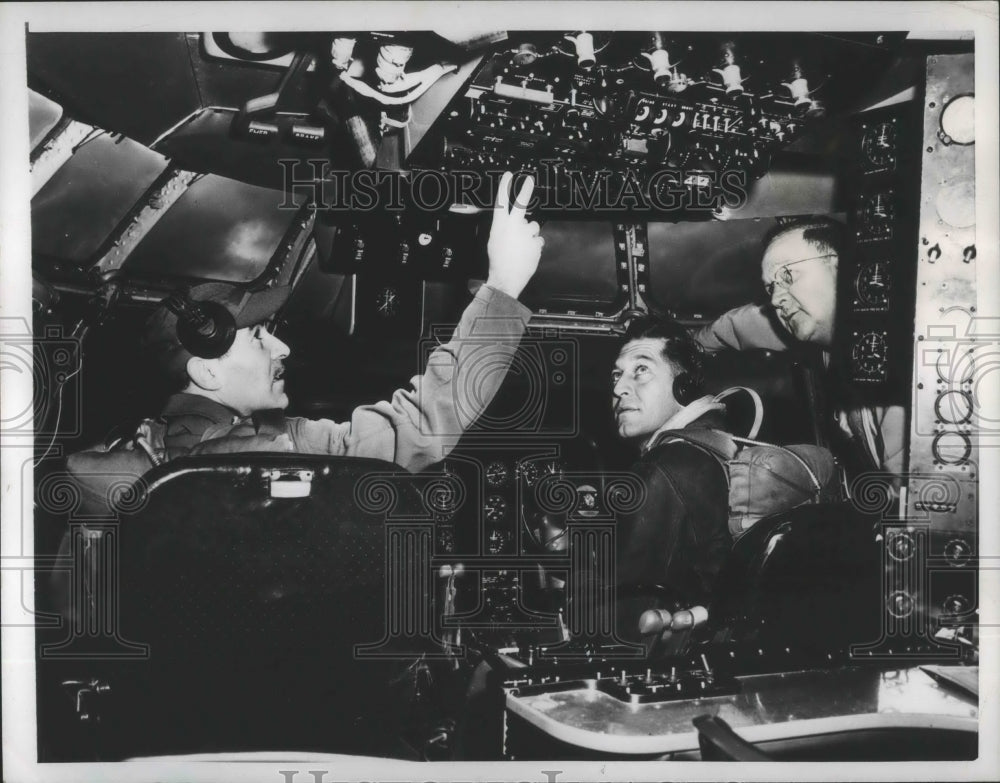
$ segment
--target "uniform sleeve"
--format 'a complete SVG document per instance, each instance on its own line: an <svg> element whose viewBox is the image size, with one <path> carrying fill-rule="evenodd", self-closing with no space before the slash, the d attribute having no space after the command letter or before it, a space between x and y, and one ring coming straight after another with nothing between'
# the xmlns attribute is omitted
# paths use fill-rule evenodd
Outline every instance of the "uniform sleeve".
<svg viewBox="0 0 1000 783"><path fill-rule="evenodd" d="M425 373L411 379L411 388L397 390L390 400L355 408L348 423L298 418L288 419L287 424L295 452L365 457L395 462L407 470L417 472L442 459L454 448L462 434L475 422L495 396L513 359L531 313L516 300L497 290L483 286L466 309L449 343L436 347L428 358Z"/></svg>
<svg viewBox="0 0 1000 783"><path fill-rule="evenodd" d="M728 348L740 350L753 349L787 350L791 338L785 335L760 306L754 305L747 305L729 311L694 334L695 339L707 352L715 352Z"/></svg>

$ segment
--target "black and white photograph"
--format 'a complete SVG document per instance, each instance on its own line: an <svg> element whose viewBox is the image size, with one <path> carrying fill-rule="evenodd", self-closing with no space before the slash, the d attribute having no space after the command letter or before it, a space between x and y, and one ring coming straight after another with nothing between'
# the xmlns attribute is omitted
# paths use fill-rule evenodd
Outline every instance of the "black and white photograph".
<svg viewBox="0 0 1000 783"><path fill-rule="evenodd" d="M998 779L997 652L1000 605L997 451L1000 443L1000 242L996 2L446 3L31 3L0 6L0 449L2 485L3 780L13 781L434 781Z"/></svg>

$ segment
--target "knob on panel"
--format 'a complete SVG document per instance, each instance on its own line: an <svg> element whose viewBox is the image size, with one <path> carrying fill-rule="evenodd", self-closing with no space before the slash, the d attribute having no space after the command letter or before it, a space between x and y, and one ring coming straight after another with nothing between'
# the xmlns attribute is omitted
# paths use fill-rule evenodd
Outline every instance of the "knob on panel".
<svg viewBox="0 0 1000 783"><path fill-rule="evenodd" d="M972 547L965 539L951 539L944 547L944 555L949 564L955 566L962 566L968 562L972 554Z"/></svg>
<svg viewBox="0 0 1000 783"><path fill-rule="evenodd" d="M913 538L907 533L895 533L889 535L887 547L890 557L898 561L904 561L913 557L916 550L916 544Z"/></svg>
<svg viewBox="0 0 1000 783"><path fill-rule="evenodd" d="M890 595L887 604L887 608L890 614L897 618L905 618L912 614L916 605L915 599L909 594L904 591L896 591Z"/></svg>

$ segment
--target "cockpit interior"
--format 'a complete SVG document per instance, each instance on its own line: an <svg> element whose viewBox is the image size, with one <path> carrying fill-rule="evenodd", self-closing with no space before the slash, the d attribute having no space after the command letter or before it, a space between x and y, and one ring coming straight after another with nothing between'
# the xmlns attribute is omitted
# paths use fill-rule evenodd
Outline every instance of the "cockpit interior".
<svg viewBox="0 0 1000 783"><path fill-rule="evenodd" d="M894 761L973 760L979 752L979 400L974 390L995 336L977 332L974 39L898 32L691 32L518 30L430 31L26 33L30 140L36 554L50 567L35 583L39 761L83 762L285 750L429 761L556 759ZM373 458L260 451L175 458L105 480L106 506L94 509L66 457L131 434L164 406L167 394L137 339L154 308L174 291L220 280L258 291L291 286L271 328L291 350L283 365L289 416L347 421L358 406L392 398L451 336L466 306L490 275L488 244L500 174L535 182L528 213L545 241L537 271L518 298L532 315L498 392L442 461L415 473ZM728 406L734 433L783 451L804 446L832 453L828 490L754 519L728 549L709 599L692 606L659 584L626 584L613 552L617 519L642 493L630 471L639 449L616 431L611 374L630 320L648 313L667 314L693 335L736 308L754 307L776 321L761 270L762 246L789 219L817 214L847 227L836 275L836 336L827 351L790 339L785 348L733 346L704 355L705 393L749 388L750 407ZM836 426L848 394L861 408L902 411L898 472L854 463ZM731 500L738 479L732 455L726 477Z"/></svg>

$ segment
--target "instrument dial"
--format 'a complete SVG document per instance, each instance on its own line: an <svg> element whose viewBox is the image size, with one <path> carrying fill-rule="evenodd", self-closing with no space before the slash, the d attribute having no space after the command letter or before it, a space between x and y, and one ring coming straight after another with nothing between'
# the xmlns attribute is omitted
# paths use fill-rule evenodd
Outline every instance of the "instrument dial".
<svg viewBox="0 0 1000 783"><path fill-rule="evenodd" d="M487 542L487 551L491 554L500 554L504 552L508 549L508 545L510 541L510 536L507 532L498 530L493 530L489 535Z"/></svg>
<svg viewBox="0 0 1000 783"><path fill-rule="evenodd" d="M935 415L942 422L950 424L966 423L970 421L973 411L972 397L964 391L950 390L940 395L935 402Z"/></svg>
<svg viewBox="0 0 1000 783"><path fill-rule="evenodd" d="M497 522L503 519L506 513L506 503L502 496L498 495L490 495L487 499L484 505L484 510L488 521L493 522Z"/></svg>
<svg viewBox="0 0 1000 783"><path fill-rule="evenodd" d="M963 465L967 463L972 453L972 445L969 435L963 432L946 431L936 434L931 445L932 454L936 461L943 465Z"/></svg>
<svg viewBox="0 0 1000 783"><path fill-rule="evenodd" d="M894 167L896 159L897 149L896 128L893 122L884 122L869 128L864 135L862 141L862 150L868 162L874 167L882 168L887 167Z"/></svg>
<svg viewBox="0 0 1000 783"><path fill-rule="evenodd" d="M852 364L855 377L860 379L871 380L881 380L885 377L887 366L887 351L886 336L884 332L868 331L856 337L852 351Z"/></svg>
<svg viewBox="0 0 1000 783"><path fill-rule="evenodd" d="M520 476L530 488L542 477L542 470L540 466L534 462L527 461L520 464Z"/></svg>
<svg viewBox="0 0 1000 783"><path fill-rule="evenodd" d="M504 463L498 461L490 464L486 470L486 475L487 483L492 487L498 487L503 485L508 479L508 471Z"/></svg>
<svg viewBox="0 0 1000 783"><path fill-rule="evenodd" d="M954 594L948 596L942 603L942 610L945 615L960 616L968 613L971 608L971 601L965 596L961 594Z"/></svg>
<svg viewBox="0 0 1000 783"><path fill-rule="evenodd" d="M945 614L957 617L964 614L968 614L973 602L960 593L953 594L955 595L950 595L941 602L941 609Z"/></svg>
<svg viewBox="0 0 1000 783"><path fill-rule="evenodd" d="M939 349L936 364L937 373L940 380L945 383L954 384L966 384L971 382L975 371L975 359L973 349L968 349L964 353L958 350Z"/></svg>
<svg viewBox="0 0 1000 783"><path fill-rule="evenodd" d="M376 295L376 305L377 313L382 317L388 319L396 316L399 308L399 296L397 290L391 287L385 287Z"/></svg>
<svg viewBox="0 0 1000 783"><path fill-rule="evenodd" d="M879 260L862 265L857 271L855 279L855 304L874 309L885 309L888 305L890 285L890 278L886 262Z"/></svg>
<svg viewBox="0 0 1000 783"><path fill-rule="evenodd" d="M891 238L893 234L894 206L893 194L890 190L866 195L859 200L858 219L858 238L864 240L878 240Z"/></svg>
<svg viewBox="0 0 1000 783"><path fill-rule="evenodd" d="M439 552L444 553L455 553L455 541L454 530L451 528L442 528L437 531L437 547Z"/></svg>

